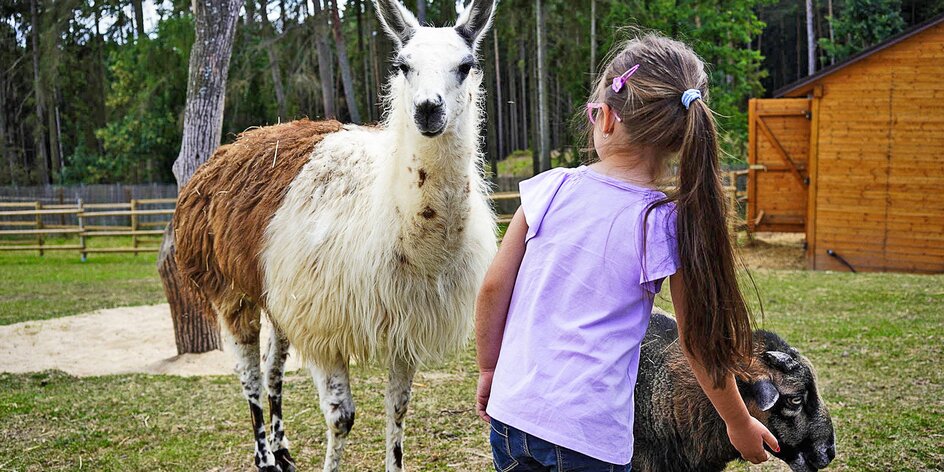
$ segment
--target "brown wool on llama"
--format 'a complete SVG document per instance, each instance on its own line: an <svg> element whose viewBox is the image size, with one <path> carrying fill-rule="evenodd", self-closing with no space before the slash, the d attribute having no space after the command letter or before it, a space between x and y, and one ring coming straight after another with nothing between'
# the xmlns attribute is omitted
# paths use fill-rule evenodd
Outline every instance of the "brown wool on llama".
<svg viewBox="0 0 944 472"><path fill-rule="evenodd" d="M343 125L336 121L321 121L300 120L282 124L251 129L241 133L234 143L220 147L206 164L200 167L180 194L174 219L176 240L176 259L184 279L195 292L211 301L232 300L236 303L248 302L264 308L262 273L260 257L266 227L280 205L290 184L308 161L315 146L328 134L339 131ZM238 337L246 331L238 326L258 317L257 312L247 319L237 319L244 311L240 310L230 319L224 320Z"/></svg>

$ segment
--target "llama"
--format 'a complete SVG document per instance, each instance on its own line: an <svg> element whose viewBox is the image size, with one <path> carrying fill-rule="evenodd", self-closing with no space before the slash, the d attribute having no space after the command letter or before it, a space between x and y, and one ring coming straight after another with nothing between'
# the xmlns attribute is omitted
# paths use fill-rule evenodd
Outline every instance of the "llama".
<svg viewBox="0 0 944 472"><path fill-rule="evenodd" d="M246 131L233 144L221 146L181 192L174 224L177 260L183 279L214 307L228 345L237 358L236 368L250 409L255 445L255 465L262 471L294 471L282 418L282 376L289 345L293 345L311 370L328 430L324 471L338 471L347 435L353 426L355 410L349 383L349 360L383 360L390 371L386 388L386 471L402 471L403 426L415 373L422 364L440 359L464 345L472 329L474 297L496 250L495 221L481 174L480 136L482 72L475 66L478 44L492 22L495 0L473 0L453 28L424 27L396 0L374 0L379 19L398 47L386 97L386 116L382 127L367 127L303 120ZM259 342L260 320L264 311L274 328L262 365ZM271 430L267 436L261 400L263 382L269 400Z"/></svg>

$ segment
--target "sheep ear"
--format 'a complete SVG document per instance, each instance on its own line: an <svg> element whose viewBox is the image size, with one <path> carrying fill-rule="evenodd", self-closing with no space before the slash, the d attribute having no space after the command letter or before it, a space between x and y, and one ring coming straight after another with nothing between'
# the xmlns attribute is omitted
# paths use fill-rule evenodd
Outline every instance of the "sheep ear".
<svg viewBox="0 0 944 472"><path fill-rule="evenodd" d="M786 372L791 371L799 367L799 363L789 354L779 351L766 351L763 356L764 359L767 364L780 370Z"/></svg>
<svg viewBox="0 0 944 472"><path fill-rule="evenodd" d="M414 34L420 25L414 15L401 4L399 0L373 0L374 4L380 23L388 34L395 42L398 48L402 47Z"/></svg>
<svg viewBox="0 0 944 472"><path fill-rule="evenodd" d="M455 26L455 30L465 39L470 48L474 51L477 49L479 43L485 32L489 30L493 20L496 4L495 0L473 0L471 4L467 6L459 18Z"/></svg>
<svg viewBox="0 0 944 472"><path fill-rule="evenodd" d="M773 407L777 402L779 398L779 392L770 380L762 380L752 384L754 399L761 411L767 411Z"/></svg>

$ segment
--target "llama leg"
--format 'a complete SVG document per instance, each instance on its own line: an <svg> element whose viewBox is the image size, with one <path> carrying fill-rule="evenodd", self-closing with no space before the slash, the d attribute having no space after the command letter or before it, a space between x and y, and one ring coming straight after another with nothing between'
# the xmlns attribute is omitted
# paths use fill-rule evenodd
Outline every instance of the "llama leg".
<svg viewBox="0 0 944 472"><path fill-rule="evenodd" d="M266 441L266 433L263 415L263 409L260 399L262 388L261 370L260 366L259 333L257 329L253 335L244 334L238 337L231 335L227 336L230 350L235 354L237 360L236 371L240 378L243 393L249 404L251 416L255 445L254 463L261 472L280 472L281 470L277 465L274 457Z"/></svg>
<svg viewBox="0 0 944 472"><path fill-rule="evenodd" d="M326 367L311 367L312 376L319 392L320 404L327 426L327 445L323 472L337 472L340 467L340 463L346 439L353 426L355 415L355 408L351 393L347 360L339 360Z"/></svg>
<svg viewBox="0 0 944 472"><path fill-rule="evenodd" d="M389 376L385 398L386 420L386 472L401 472L403 468L402 453L404 430L403 425L411 395L411 388L414 374L416 370L414 366L402 360L394 359L389 362Z"/></svg>
<svg viewBox="0 0 944 472"><path fill-rule="evenodd" d="M288 356L289 343L283 332L277 328L273 327L264 361L265 382L269 401L271 434L269 443L277 464L283 472L296 472L295 461L288 452L289 442L285 435L282 411L282 392L285 362Z"/></svg>

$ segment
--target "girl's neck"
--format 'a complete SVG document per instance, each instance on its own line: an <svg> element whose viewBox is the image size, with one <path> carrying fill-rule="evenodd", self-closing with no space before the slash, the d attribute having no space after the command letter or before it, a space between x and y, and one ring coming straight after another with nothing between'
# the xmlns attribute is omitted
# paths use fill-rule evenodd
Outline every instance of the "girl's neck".
<svg viewBox="0 0 944 472"><path fill-rule="evenodd" d="M659 160L655 153L638 152L618 152L600 156L600 161L589 165L593 170L601 174L639 186L656 188L659 175Z"/></svg>

